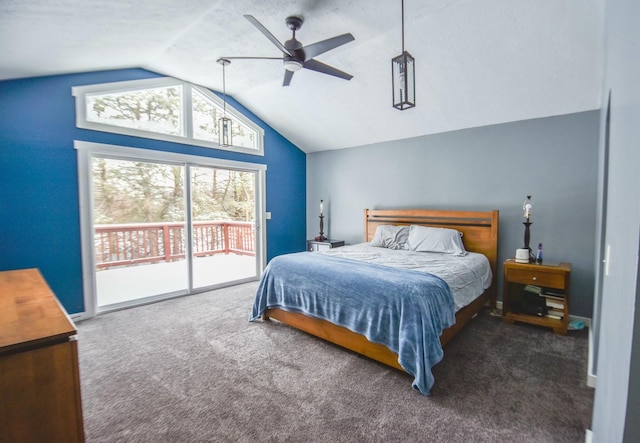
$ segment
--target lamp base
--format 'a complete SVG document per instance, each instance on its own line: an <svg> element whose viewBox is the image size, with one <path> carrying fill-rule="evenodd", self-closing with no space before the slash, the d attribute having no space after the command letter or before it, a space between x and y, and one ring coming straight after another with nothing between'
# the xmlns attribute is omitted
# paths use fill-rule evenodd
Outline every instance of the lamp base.
<svg viewBox="0 0 640 443"><path fill-rule="evenodd" d="M516 250L515 261L518 263L529 263L530 252L529 249L518 249Z"/></svg>

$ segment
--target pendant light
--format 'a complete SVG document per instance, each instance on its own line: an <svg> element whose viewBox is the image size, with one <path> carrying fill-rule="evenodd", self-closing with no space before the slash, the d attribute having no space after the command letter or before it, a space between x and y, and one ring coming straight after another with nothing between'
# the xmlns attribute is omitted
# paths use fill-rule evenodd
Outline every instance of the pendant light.
<svg viewBox="0 0 640 443"><path fill-rule="evenodd" d="M229 59L221 58L216 61L222 65L223 71L223 117L218 120L218 125L219 145L225 147L232 146L232 120L226 116L226 89L225 66L231 63Z"/></svg>
<svg viewBox="0 0 640 443"><path fill-rule="evenodd" d="M393 106L399 110L403 110L411 108L415 106L415 61L411 54L405 51L404 40L404 0L402 0L402 54L392 59L392 78L393 100Z"/></svg>

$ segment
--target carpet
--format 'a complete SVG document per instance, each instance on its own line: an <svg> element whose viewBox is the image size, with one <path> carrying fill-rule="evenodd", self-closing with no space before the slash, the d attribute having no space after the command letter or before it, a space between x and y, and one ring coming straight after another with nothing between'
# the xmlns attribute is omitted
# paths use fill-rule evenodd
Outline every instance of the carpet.
<svg viewBox="0 0 640 443"><path fill-rule="evenodd" d="M520 324L510 325L484 310L446 346L444 360L433 368L436 382L431 396L424 396L412 389L410 376L276 322L247 322L257 284L250 283L105 314L78 323L80 371L86 437L88 442L241 442L257 441L406 442L584 442L585 429L590 428L594 390L586 386L588 331L569 331L568 336L557 336L549 329Z"/></svg>

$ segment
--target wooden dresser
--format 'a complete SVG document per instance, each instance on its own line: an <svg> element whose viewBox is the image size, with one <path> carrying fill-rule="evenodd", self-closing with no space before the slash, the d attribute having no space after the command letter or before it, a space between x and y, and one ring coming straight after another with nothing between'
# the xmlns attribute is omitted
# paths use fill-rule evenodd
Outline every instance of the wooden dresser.
<svg viewBox="0 0 640 443"><path fill-rule="evenodd" d="M75 326L37 269L20 270L0 272L0 442L84 442L84 436L76 335Z"/></svg>

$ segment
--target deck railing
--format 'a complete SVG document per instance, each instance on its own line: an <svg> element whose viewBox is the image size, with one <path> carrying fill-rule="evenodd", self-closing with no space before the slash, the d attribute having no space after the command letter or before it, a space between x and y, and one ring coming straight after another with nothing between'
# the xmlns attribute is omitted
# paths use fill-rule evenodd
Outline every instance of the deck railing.
<svg viewBox="0 0 640 443"><path fill-rule="evenodd" d="M169 262L185 258L184 230L185 224L181 222L169 223L109 224L95 225L95 246L97 269L144 263ZM255 255L255 231L253 222L224 222L202 221L193 223L193 237L192 254L198 257L232 253L242 255Z"/></svg>

